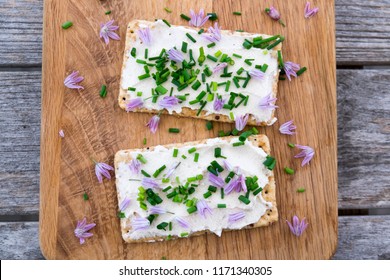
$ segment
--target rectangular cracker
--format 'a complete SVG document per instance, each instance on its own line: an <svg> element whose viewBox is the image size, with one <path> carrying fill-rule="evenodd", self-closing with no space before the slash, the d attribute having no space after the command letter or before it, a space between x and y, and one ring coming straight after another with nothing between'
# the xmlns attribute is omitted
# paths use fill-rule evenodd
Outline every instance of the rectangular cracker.
<svg viewBox="0 0 390 280"><path fill-rule="evenodd" d="M234 57L230 54L235 61L235 66L228 67L235 77L238 65L242 65L245 70L249 70L255 69L255 64L250 66L242 62L246 58L255 58L265 62L269 62L269 67L266 72L266 77L264 81L260 81L254 78L250 80L246 89L243 88L244 81L240 80L241 88L236 88L231 78L227 79L231 84L228 92L225 92L225 85L219 86L216 93L221 94L230 94L230 92L241 93L245 96L250 96L247 107L242 104L233 110L223 109L217 112L208 110L213 110L212 101L204 107L209 109L203 110L198 114L199 104L193 108L185 107L179 112L170 112L160 107L139 107L132 112L157 113L161 111L164 114L171 114L181 117L189 117L222 122L233 122L230 116L231 111L236 117L245 113L249 114L248 125L271 125L277 120L274 116L274 109L262 109L258 106L260 98L269 94L276 99L279 76L279 70L277 64L277 51L281 49L281 43L267 54L263 55L264 50L252 48L250 51L257 53L245 56L241 59ZM118 100L120 108L126 109L126 104L136 97L136 92L129 91L127 86L131 85L136 81L128 82L132 79L138 79L138 75L144 73L143 64L137 64L134 60L139 59L151 62L144 58L144 53L142 44L137 34L139 30L148 27L153 30L162 26L169 27L160 21L152 22L140 20L134 20L128 24L119 95ZM241 46L245 38L253 38L260 35L264 38L270 37L269 35L255 34L244 32L238 32L227 30L221 30L222 40L225 38L231 38L225 40L238 40L236 45L237 47L233 53L238 51L246 53L246 50ZM189 92L193 98L199 94L202 90L207 88L203 82L197 93L193 92L191 88L193 83L187 88L180 92L176 90L177 87L171 83L172 76L162 85L170 91L171 85L174 89L173 95L182 95ZM172 25L172 30L176 30L176 35L187 32L196 32L193 36L197 38L197 44L206 44L205 39L200 37L197 33L199 29ZM142 98L146 98L151 96L151 89L157 86L154 80L151 77L141 81L142 93ZM153 50L160 52L165 32L159 32L159 38L152 38L152 44L148 46L149 58ZM205 55L209 54L214 55L218 50L223 49L224 43L221 45L217 42L216 46L212 48L204 47ZM194 54L199 51L189 39L185 39L188 43L188 49L193 47L195 62L198 57ZM206 58L203 66L196 65L200 70L207 64L212 66L213 62ZM134 46L137 50L135 59L129 54ZM210 83L215 79L221 79L213 75L209 80L206 76L206 83ZM237 105L241 99L237 97L234 104ZM177 43L176 48L181 50L181 43ZM150 85L143 87L142 82L150 83ZM201 81L201 74L196 78ZM170 48L174 46L163 43ZM245 77L245 71L240 75ZM153 73L153 67L149 70ZM229 97L224 98L227 102ZM146 106L153 106L150 103Z"/></svg>
<svg viewBox="0 0 390 280"><path fill-rule="evenodd" d="M129 236L132 230L132 219L142 213L143 217L147 215L139 206L135 197L128 196L129 186L125 187L123 185L127 178L123 171L123 167L127 168L133 158L134 154L142 153L146 158L148 153L162 148L160 146L139 149L125 150L118 151L115 156L116 185L119 205L126 197L131 199L132 208L124 211L126 217L121 219L121 226L122 236L125 242L131 243L138 242L150 242L167 240L165 236L151 236L134 239ZM242 228L255 228L269 225L278 220L278 213L276 205L276 189L274 177L272 171L267 171L268 180L267 184L263 188L261 194L263 198L267 203L271 203L268 210L261 216L259 220ZM269 139L264 135L254 135L249 137L247 141L250 141L254 147L261 148L268 156L270 152ZM171 144L162 146L172 152L174 148L184 148L189 149L199 144L204 144L212 139L203 140L178 144ZM216 139L226 140L230 143L234 143L238 137L230 136ZM199 235L210 231L206 230L201 231L193 232L189 236ZM155 191L160 194L161 198L166 199L166 193L159 191ZM191 154L186 153L187 160L193 162ZM152 175L155 170L147 170ZM183 174L174 174L173 177L180 176ZM254 199L252 192L250 198ZM213 194L218 196L220 192ZM242 191L240 194L246 195ZM172 238L177 238L177 236L172 236ZM151 206L146 202L149 208ZM155 227L157 224L151 224ZM133 188L136 193L138 191ZM129 168L128 173L131 173ZM161 174L158 178L164 175ZM213 219L212 216L208 218ZM214 155L214 148L213 151L213 157ZM217 143L215 147L219 145ZM224 153L222 148L222 154ZM222 160L220 158L216 160ZM196 213L191 215L197 215Z"/></svg>

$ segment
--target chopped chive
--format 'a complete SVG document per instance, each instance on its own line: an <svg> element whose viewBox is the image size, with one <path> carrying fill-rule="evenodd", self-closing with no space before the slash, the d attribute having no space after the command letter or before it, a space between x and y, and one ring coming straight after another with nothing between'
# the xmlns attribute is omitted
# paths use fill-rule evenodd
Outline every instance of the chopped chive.
<svg viewBox="0 0 390 280"><path fill-rule="evenodd" d="M196 81L192 86L191 88L195 90L196 90L201 86L201 82L198 80L196 80Z"/></svg>
<svg viewBox="0 0 390 280"><path fill-rule="evenodd" d="M297 189L298 194L299 193L301 193L305 192L305 188L301 188Z"/></svg>
<svg viewBox="0 0 390 280"><path fill-rule="evenodd" d="M194 158L194 162L198 162L199 158L199 153L195 153Z"/></svg>
<svg viewBox="0 0 390 280"><path fill-rule="evenodd" d="M168 92L168 88L167 90L164 86L160 85L156 87L155 90L158 94L162 95L167 93Z"/></svg>
<svg viewBox="0 0 390 280"><path fill-rule="evenodd" d="M168 131L170 133L179 133L180 131L180 129L178 128L169 128Z"/></svg>
<svg viewBox="0 0 390 280"><path fill-rule="evenodd" d="M241 15L241 12L233 12L233 15Z"/></svg>
<svg viewBox="0 0 390 280"><path fill-rule="evenodd" d="M83 200L85 201L89 200L89 197L87 193L84 193L83 196Z"/></svg>
<svg viewBox="0 0 390 280"><path fill-rule="evenodd" d="M188 43L184 41L182 43L181 51L185 53L187 53L187 51Z"/></svg>
<svg viewBox="0 0 390 280"><path fill-rule="evenodd" d="M207 169L209 172L217 176L218 176L218 174L216 170L213 168L215 167L209 166L208 165Z"/></svg>
<svg viewBox="0 0 390 280"><path fill-rule="evenodd" d="M199 30L198 33L199 35L203 33L204 33L204 29L203 28Z"/></svg>
<svg viewBox="0 0 390 280"><path fill-rule="evenodd" d="M307 67L302 67L301 69L296 72L297 76L299 76L303 74L307 69Z"/></svg>
<svg viewBox="0 0 390 280"><path fill-rule="evenodd" d="M131 52L131 56L135 58L136 56L136 48L132 47L134 48L132 48L130 54Z"/></svg>
<svg viewBox="0 0 390 280"><path fill-rule="evenodd" d="M214 192L214 194L217 190L217 187L211 185L208 187L208 191Z"/></svg>
<svg viewBox="0 0 390 280"><path fill-rule="evenodd" d="M147 161L143 156L142 154L138 154L136 158L142 163L144 164L148 162Z"/></svg>
<svg viewBox="0 0 390 280"><path fill-rule="evenodd" d="M249 95L247 96L246 97L244 102L244 106L248 106L247 105L249 99Z"/></svg>
<svg viewBox="0 0 390 280"><path fill-rule="evenodd" d="M211 60L215 62L219 61L217 60L219 59L211 55L207 55L206 57Z"/></svg>
<svg viewBox="0 0 390 280"><path fill-rule="evenodd" d="M242 195L240 195L238 199L242 202L247 205L250 203L250 200L246 197Z"/></svg>
<svg viewBox="0 0 390 280"><path fill-rule="evenodd" d="M64 29L67 29L71 27L72 25L73 27L73 23L70 21L65 21L67 22L63 23L61 27Z"/></svg>
<svg viewBox="0 0 390 280"><path fill-rule="evenodd" d="M217 204L217 208L226 208L226 204Z"/></svg>
<svg viewBox="0 0 390 280"><path fill-rule="evenodd" d="M111 10L107 10L105 13L105 15L107 15L111 14Z"/></svg>
<svg viewBox="0 0 390 280"><path fill-rule="evenodd" d="M166 165L164 165L162 166L156 170L153 174L153 177L156 178L158 177L161 172L165 169L166 169Z"/></svg>
<svg viewBox="0 0 390 280"><path fill-rule="evenodd" d="M278 57L279 67L282 68L284 68L284 64L282 55L281 50L279 50L277 51Z"/></svg>
<svg viewBox="0 0 390 280"><path fill-rule="evenodd" d="M150 77L151 75L149 73L145 73L145 74L138 76L139 81L140 80L143 80Z"/></svg>
<svg viewBox="0 0 390 280"><path fill-rule="evenodd" d="M292 148L295 148L295 144L291 143L288 143L288 146Z"/></svg>
<svg viewBox="0 0 390 280"><path fill-rule="evenodd" d="M233 56L238 58L242 58L242 56L237 54L233 53Z"/></svg>
<svg viewBox="0 0 390 280"><path fill-rule="evenodd" d="M107 89L106 85L102 85L101 89L99 94L101 98L105 98L107 95Z"/></svg>
<svg viewBox="0 0 390 280"><path fill-rule="evenodd" d="M175 189L173 192L167 194L167 198L170 199L177 195L177 193Z"/></svg>
<svg viewBox="0 0 390 280"><path fill-rule="evenodd" d="M148 62L144 61L146 60L136 59L136 62L140 64L145 64Z"/></svg>
<svg viewBox="0 0 390 280"><path fill-rule="evenodd" d="M141 170L141 173L146 177L151 177L151 175L144 170Z"/></svg>
<svg viewBox="0 0 390 280"><path fill-rule="evenodd" d="M163 21L168 27L171 27L170 23L166 20L164 18Z"/></svg>
<svg viewBox="0 0 390 280"><path fill-rule="evenodd" d="M250 49L252 47L252 43L246 40L245 42L244 40L243 47L246 49Z"/></svg>
<svg viewBox="0 0 390 280"><path fill-rule="evenodd" d="M254 191L253 194L255 196L260 193L263 189L260 187Z"/></svg>
<svg viewBox="0 0 390 280"><path fill-rule="evenodd" d="M254 59L245 59L244 61L247 65L252 66L252 61L254 61Z"/></svg>
<svg viewBox="0 0 390 280"><path fill-rule="evenodd" d="M157 229L166 231L166 226L167 228L168 224L167 222L163 222L157 225Z"/></svg>
<svg viewBox="0 0 390 280"><path fill-rule="evenodd" d="M212 195L213 194L209 191L207 191L207 192L203 194L203 197L206 199Z"/></svg>
<svg viewBox="0 0 390 280"><path fill-rule="evenodd" d="M239 132L236 128L234 128L231 133L233 136L237 136Z"/></svg>
<svg viewBox="0 0 390 280"><path fill-rule="evenodd" d="M225 91L228 92L230 87L231 82L232 81L228 80L225 87Z"/></svg>
<svg viewBox="0 0 390 280"><path fill-rule="evenodd" d="M195 206L193 206L189 208L188 207L187 211L190 215L191 214L197 211L197 207Z"/></svg>
<svg viewBox="0 0 390 280"><path fill-rule="evenodd" d="M214 21L218 19L218 18L217 14L213 12L214 13L207 13L208 17L209 15L209 20Z"/></svg>
<svg viewBox="0 0 390 280"><path fill-rule="evenodd" d="M235 147L245 145L245 143L243 142L235 142L234 144L233 142L233 147Z"/></svg>
<svg viewBox="0 0 390 280"><path fill-rule="evenodd" d="M136 88L132 87L128 87L128 91L136 91Z"/></svg>
<svg viewBox="0 0 390 280"><path fill-rule="evenodd" d="M243 32L245 31L241 29L237 29L239 30L236 30L236 32Z"/></svg>
<svg viewBox="0 0 390 280"><path fill-rule="evenodd" d="M221 199L224 199L224 188L221 188Z"/></svg>
<svg viewBox="0 0 390 280"><path fill-rule="evenodd" d="M190 21L191 19L191 18L184 14L181 14L180 17L185 20Z"/></svg>
<svg viewBox="0 0 390 280"><path fill-rule="evenodd" d="M214 42L211 43L206 46L209 48L210 48L215 46L217 44Z"/></svg>
<svg viewBox="0 0 390 280"><path fill-rule="evenodd" d="M147 143L147 139L145 137L143 140L143 145L146 145Z"/></svg>
<svg viewBox="0 0 390 280"><path fill-rule="evenodd" d="M202 105L201 106L198 110L196 115L199 116L202 111L206 105L207 103L207 101L203 101Z"/></svg>
<svg viewBox="0 0 390 280"><path fill-rule="evenodd" d="M175 157L175 159L178 155L178 149L175 148L173 151L173 157Z"/></svg>
<svg viewBox="0 0 390 280"><path fill-rule="evenodd" d="M221 155L221 149L222 148L219 147L215 148L214 155L217 159L218 158L221 157L222 153Z"/></svg>
<svg viewBox="0 0 390 280"><path fill-rule="evenodd" d="M252 130L253 134L257 134L260 132L254 127L252 127Z"/></svg>
<svg viewBox="0 0 390 280"><path fill-rule="evenodd" d="M188 33L186 33L186 36L194 43L196 43L196 40Z"/></svg>
<svg viewBox="0 0 390 280"><path fill-rule="evenodd" d="M230 112L229 115L231 120L235 120L235 117L233 112Z"/></svg>
<svg viewBox="0 0 390 280"><path fill-rule="evenodd" d="M188 232L184 232L180 234L180 237L185 237L189 235L189 233Z"/></svg>
<svg viewBox="0 0 390 280"><path fill-rule="evenodd" d="M222 53L219 49L214 55L216 56L214 57L219 57Z"/></svg>
<svg viewBox="0 0 390 280"><path fill-rule="evenodd" d="M287 167L284 168L285 173L290 174L288 175L292 175L296 172L292 169Z"/></svg>
<svg viewBox="0 0 390 280"><path fill-rule="evenodd" d="M237 78L235 77L232 79L236 87L236 88L240 88L240 86Z"/></svg>
<svg viewBox="0 0 390 280"><path fill-rule="evenodd" d="M268 168L266 169L273 170L276 164L276 159L270 156L267 156L265 161L262 163Z"/></svg>
<svg viewBox="0 0 390 280"><path fill-rule="evenodd" d="M282 36L272 44L271 44L266 48L269 50L273 49L275 47L279 44L284 41L285 37Z"/></svg>
<svg viewBox="0 0 390 280"><path fill-rule="evenodd" d="M265 64L261 66L260 70L264 73L265 73L268 68L268 66L269 65Z"/></svg>
<svg viewBox="0 0 390 280"><path fill-rule="evenodd" d="M254 133L250 130L249 130L245 132L244 132L239 136L239 140L242 142L246 141L247 138L253 134Z"/></svg>
<svg viewBox="0 0 390 280"><path fill-rule="evenodd" d="M165 7L164 10L169 13L171 13L173 11L167 7Z"/></svg>
<svg viewBox="0 0 390 280"><path fill-rule="evenodd" d="M184 159L186 159L188 158L184 155L182 155L183 160Z"/></svg>
<svg viewBox="0 0 390 280"><path fill-rule="evenodd" d="M206 126L207 130L212 130L213 128L213 123L211 121L207 121L209 122L206 122Z"/></svg>
<svg viewBox="0 0 390 280"><path fill-rule="evenodd" d="M202 174L198 174L197 176L196 174L196 179L198 180L202 180L203 179L203 175Z"/></svg>
<svg viewBox="0 0 390 280"><path fill-rule="evenodd" d="M190 154L195 152L196 150L196 148L194 147L188 150L189 155Z"/></svg>

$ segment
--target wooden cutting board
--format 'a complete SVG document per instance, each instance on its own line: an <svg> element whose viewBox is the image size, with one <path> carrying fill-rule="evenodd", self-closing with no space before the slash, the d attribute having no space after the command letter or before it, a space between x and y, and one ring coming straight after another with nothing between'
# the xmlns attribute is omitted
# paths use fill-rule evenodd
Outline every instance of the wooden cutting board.
<svg viewBox="0 0 390 280"><path fill-rule="evenodd" d="M319 15L310 19L304 19L303 12L306 0L285 1L281 0L265 1L236 0L168 1L137 0L95 1L85 0L45 0L42 105L40 239L43 254L49 259L160 259L164 256L168 259L324 259L332 257L337 245L337 193L335 43L334 1L316 0L311 2L320 8ZM231 130L234 125L214 123L213 131L206 130L205 121L164 116L157 134L151 135L145 125L151 115L138 113L126 113L118 107L117 99L127 23L133 19L152 20L163 17L173 24L188 24L178 15L189 14L190 8L217 12L221 26L225 29L242 29L246 31L270 34L283 34L286 38L283 48L284 58L308 67L308 71L291 82L281 80L278 95L277 123L273 127L259 128L260 133L265 133L270 139L273 155L279 160L275 172L280 220L274 225L264 228L227 232L220 238L212 234L186 239L150 244L127 244L122 241L117 213L117 200L114 180L98 183L90 157L113 165L114 154L120 149L143 147L143 137L147 138L147 145L166 144L215 137L219 130ZM100 23L105 22L113 18L120 26L121 41L111 41L107 47L99 37ZM309 166L300 167L301 160L292 158L299 151L287 147L288 141L314 147L316 154ZM84 217L98 225L91 231L94 236L81 245L73 233L76 222ZM308 218L309 228L299 239L291 234L285 221L295 215ZM72 70L78 70L85 78L81 92L64 88L63 80ZM264 13L264 9L273 4L279 9L286 24L285 28L273 21ZM280 124L292 118L298 127L296 136L281 135L278 130ZM100 98L99 91L102 84L107 84L108 94L105 99ZM69 19L75 25L67 30L62 30L61 24ZM287 166L296 169L296 175L286 175L282 169ZM181 134L170 134L166 131L171 127L181 128ZM83 201L83 192L89 193L89 201ZM61 139L58 135L60 129L64 130L65 138ZM233 16L232 11L242 11L242 16ZM306 193L297 193L297 189L302 187L306 188ZM168 14L163 7L169 7L173 12ZM111 15L105 15L106 10L112 10Z"/></svg>

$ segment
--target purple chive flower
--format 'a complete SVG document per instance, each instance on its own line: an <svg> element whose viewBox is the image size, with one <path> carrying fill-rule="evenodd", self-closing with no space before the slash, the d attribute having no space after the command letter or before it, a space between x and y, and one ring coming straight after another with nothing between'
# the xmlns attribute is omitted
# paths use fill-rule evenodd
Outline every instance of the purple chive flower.
<svg viewBox="0 0 390 280"><path fill-rule="evenodd" d="M225 100L224 100L217 98L216 98L213 104L213 107L215 111L220 111L223 107L225 103Z"/></svg>
<svg viewBox="0 0 390 280"><path fill-rule="evenodd" d="M62 138L66 137L65 136L64 131L61 129L59 132L59 136Z"/></svg>
<svg viewBox="0 0 390 280"><path fill-rule="evenodd" d="M130 171L134 174L139 174L141 167L141 162L137 159L132 159L129 165L129 167Z"/></svg>
<svg viewBox="0 0 390 280"><path fill-rule="evenodd" d="M208 205L205 200L201 199L203 200L199 200L196 205L198 212L203 218L206 218L206 214L212 215L212 210Z"/></svg>
<svg viewBox="0 0 390 280"><path fill-rule="evenodd" d="M296 158L304 158L301 165L302 167L310 162L312 158L313 158L315 153L313 149L310 147L308 146L296 145L294 146L302 150L300 153L294 156Z"/></svg>
<svg viewBox="0 0 390 280"><path fill-rule="evenodd" d="M184 219L180 217L176 217L175 219L181 227L185 228L189 228L190 226L189 222Z"/></svg>
<svg viewBox="0 0 390 280"><path fill-rule="evenodd" d="M205 16L204 13L204 9L200 9L198 14L195 13L194 10L191 9L190 12L190 18L191 18L189 22L190 25L196 27L200 27L204 25L206 23L210 16L208 15Z"/></svg>
<svg viewBox="0 0 390 280"><path fill-rule="evenodd" d="M295 130L297 127L293 124L293 120L291 120L281 125L279 129L280 133L288 135L291 135L295 134L295 131L292 130Z"/></svg>
<svg viewBox="0 0 390 280"><path fill-rule="evenodd" d="M223 161L224 166L229 172L233 171L233 169L234 167L226 160Z"/></svg>
<svg viewBox="0 0 390 280"><path fill-rule="evenodd" d="M261 80L265 77L265 73L257 69L253 69L249 71L249 75L253 78Z"/></svg>
<svg viewBox="0 0 390 280"><path fill-rule="evenodd" d="M92 235L94 234L87 232L91 229L97 225L94 223L87 224L87 221L85 217L82 221L78 221L77 224L76 229L75 227L74 233L77 238L79 238L80 244L84 244L86 238L94 236Z"/></svg>
<svg viewBox="0 0 390 280"><path fill-rule="evenodd" d="M173 173L180 164L180 162L175 162L168 170L166 174L163 176L166 178L170 178Z"/></svg>
<svg viewBox="0 0 390 280"><path fill-rule="evenodd" d="M220 41L222 36L221 35L221 31L219 27L217 22L215 22L214 27L215 28L211 27L208 28L208 32L206 34L202 34L203 37L211 42L213 42L215 43Z"/></svg>
<svg viewBox="0 0 390 280"><path fill-rule="evenodd" d="M209 177L208 178L211 184L217 187L222 188L223 188L225 184L224 180L220 177L213 174L214 173L209 173Z"/></svg>
<svg viewBox="0 0 390 280"><path fill-rule="evenodd" d="M261 100L259 105L261 109L265 110L266 109L274 109L279 107L272 103L276 102L277 98L272 97L272 95L271 93L269 94L263 98Z"/></svg>
<svg viewBox="0 0 390 280"><path fill-rule="evenodd" d="M249 116L250 115L246 114L244 115L243 115L236 117L235 122L235 127L238 131L242 131L245 127L248 121Z"/></svg>
<svg viewBox="0 0 390 280"><path fill-rule="evenodd" d="M145 230L149 228L150 226L150 221L146 218L141 217L137 217L132 220L132 227L134 231L143 230Z"/></svg>
<svg viewBox="0 0 390 280"><path fill-rule="evenodd" d="M139 37L143 44L150 45L151 45L151 35L149 27L147 27L142 29L141 29L137 32Z"/></svg>
<svg viewBox="0 0 390 280"><path fill-rule="evenodd" d="M100 38L103 38L106 44L108 44L110 38L114 40L120 40L120 39L119 35L114 32L115 30L119 29L119 26L117 26L113 25L114 21L115 20L111 20L104 24L101 24L100 34Z"/></svg>
<svg viewBox="0 0 390 280"><path fill-rule="evenodd" d="M291 80L291 76L297 77L296 71L300 70L300 65L296 63L288 61L289 62L284 62L284 70L286 75L290 82Z"/></svg>
<svg viewBox="0 0 390 280"><path fill-rule="evenodd" d="M160 188L160 186L154 179L146 177L144 177L141 182L141 184L143 187L150 188Z"/></svg>
<svg viewBox="0 0 390 280"><path fill-rule="evenodd" d="M318 13L319 12L319 8L317 7L316 7L312 9L310 7L310 2L307 2L305 6L304 13L304 17L307 19L312 17Z"/></svg>
<svg viewBox="0 0 390 280"><path fill-rule="evenodd" d="M143 106L143 102L144 103L142 99L140 98L134 98L136 99L131 99L126 105L126 110L127 112L132 111L133 111L138 108Z"/></svg>
<svg viewBox="0 0 390 280"><path fill-rule="evenodd" d="M80 76L78 71L73 71L70 75L65 78L64 83L65 86L71 89L84 89L84 87L76 84L79 83L84 80L84 77Z"/></svg>
<svg viewBox="0 0 390 280"><path fill-rule="evenodd" d="M172 47L169 51L168 49L167 55L168 53L168 58L173 61L178 63L183 61L184 59L184 57L181 51L177 50L173 48Z"/></svg>
<svg viewBox="0 0 390 280"><path fill-rule="evenodd" d="M153 134L157 131L160 120L160 116L158 115L156 115L152 117L149 121L146 126L148 127Z"/></svg>
<svg viewBox="0 0 390 280"><path fill-rule="evenodd" d="M159 206L152 206L150 207L149 208L149 214L158 214L158 215L167 213L167 211L161 207Z"/></svg>
<svg viewBox="0 0 390 280"><path fill-rule="evenodd" d="M213 72L214 74L218 73L226 67L229 65L225 62L224 62L222 63L221 63L214 67Z"/></svg>
<svg viewBox="0 0 390 280"><path fill-rule="evenodd" d="M177 97L173 96L166 96L158 102L158 105L162 107L167 109L171 108L175 106L179 103L179 99Z"/></svg>
<svg viewBox="0 0 390 280"><path fill-rule="evenodd" d="M130 199L126 197L120 204L119 207L119 211L122 212L129 206L131 200Z"/></svg>
<svg viewBox="0 0 390 280"><path fill-rule="evenodd" d="M232 192L233 191L239 192L243 191L245 192L247 191L247 187L245 181L245 176L243 175L239 175L238 178L234 179L231 179L224 189L226 195Z"/></svg>
<svg viewBox="0 0 390 280"><path fill-rule="evenodd" d="M241 190L239 191L243 190L241 191L247 192L246 180L245 176L241 174L240 176L239 174L239 179L238 179L240 183Z"/></svg>
<svg viewBox="0 0 390 280"><path fill-rule="evenodd" d="M232 213L234 214L229 214L228 221L229 224L236 222L244 218L246 214L244 213L246 212L240 211L242 212Z"/></svg>
<svg viewBox="0 0 390 280"><path fill-rule="evenodd" d="M278 21L284 28L285 26L285 25L283 21L281 20L281 16L278 10L272 6L270 8L266 8L265 11L273 20Z"/></svg>
<svg viewBox="0 0 390 280"><path fill-rule="evenodd" d="M110 180L111 178L111 176L109 172L110 170L114 170L115 169L111 166L105 163L99 162L95 162L95 173L97 178L100 184L101 183L103 182L103 176L108 179Z"/></svg>
<svg viewBox="0 0 390 280"><path fill-rule="evenodd" d="M296 236L301 236L306 229L308 225L308 222L307 224L304 217L301 222L298 217L295 215L293 218L293 220L292 225L287 219L286 221L292 233Z"/></svg>

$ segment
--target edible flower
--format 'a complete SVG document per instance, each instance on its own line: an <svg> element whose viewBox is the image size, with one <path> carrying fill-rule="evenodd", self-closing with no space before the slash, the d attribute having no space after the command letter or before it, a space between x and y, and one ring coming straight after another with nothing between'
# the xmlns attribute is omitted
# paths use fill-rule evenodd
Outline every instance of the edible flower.
<svg viewBox="0 0 390 280"><path fill-rule="evenodd" d="M208 29L208 33L204 34L202 34L203 37L211 42L212 42L216 43L220 41L222 37L221 35L221 31L219 27L217 22L215 22L214 27L209 27Z"/></svg>
<svg viewBox="0 0 390 280"><path fill-rule="evenodd" d="M191 9L190 12L190 18L191 18L189 22L190 25L196 27L200 27L204 25L206 23L210 16L208 15L205 16L204 13L204 9L200 9L198 14L194 12L195 11Z"/></svg>
<svg viewBox="0 0 390 280"><path fill-rule="evenodd" d="M126 110L127 112L132 111L133 111L138 108L143 106L143 100L140 98L133 98L135 99L131 99L126 105Z"/></svg>
<svg viewBox="0 0 390 280"><path fill-rule="evenodd" d="M173 61L178 63L183 61L184 60L184 56L183 56L182 52L179 51L179 50L172 48L169 50L168 50L167 54L169 59Z"/></svg>
<svg viewBox="0 0 390 280"><path fill-rule="evenodd" d="M229 182L224 189L226 195L232 192L233 191L239 192L243 191L245 192L247 191L247 187L245 181L245 176L241 174L241 175L238 176L238 178L230 180Z"/></svg>
<svg viewBox="0 0 390 280"><path fill-rule="evenodd" d="M137 217L132 220L132 227L134 231L143 230L145 230L149 228L150 226L150 221L146 218L141 217Z"/></svg>
<svg viewBox="0 0 390 280"><path fill-rule="evenodd" d="M139 29L137 33L139 37L143 44L150 45L152 40L151 39L151 35L149 27L145 27L147 28Z"/></svg>
<svg viewBox="0 0 390 280"><path fill-rule="evenodd" d="M257 69L253 69L249 71L249 75L253 78L261 80L262 79L265 77L265 73Z"/></svg>
<svg viewBox="0 0 390 280"><path fill-rule="evenodd" d="M156 115L152 117L148 122L146 126L148 127L153 134L157 131L160 120L160 116L158 115Z"/></svg>
<svg viewBox="0 0 390 280"><path fill-rule="evenodd" d="M78 71L73 71L70 75L65 78L64 83L65 86L71 89L84 89L84 87L76 84L79 83L84 80L84 77L80 76Z"/></svg>
<svg viewBox="0 0 390 280"><path fill-rule="evenodd" d="M158 214L158 215L167 213L167 211L161 207L159 206L152 206L150 207L149 208L149 214Z"/></svg>
<svg viewBox="0 0 390 280"><path fill-rule="evenodd" d="M141 184L143 187L150 188L160 188L160 185L153 179L152 178L144 177L141 182Z"/></svg>
<svg viewBox="0 0 390 280"><path fill-rule="evenodd" d="M230 163L226 160L223 161L224 166L229 172L233 171L233 166L230 164L232 163Z"/></svg>
<svg viewBox="0 0 390 280"><path fill-rule="evenodd" d="M225 184L224 180L220 177L213 174L214 173L209 173L209 177L208 178L211 184L217 187L222 188L223 188Z"/></svg>
<svg viewBox="0 0 390 280"><path fill-rule="evenodd" d="M308 146L296 145L294 146L302 150L300 153L294 156L296 158L304 158L301 165L302 167L310 162L314 156L315 153L313 149L310 147Z"/></svg>
<svg viewBox="0 0 390 280"><path fill-rule="evenodd" d="M235 122L235 127L238 131L242 131L245 127L248 121L249 116L250 115L246 114L244 115L243 115L236 117Z"/></svg>
<svg viewBox="0 0 390 280"><path fill-rule="evenodd" d="M291 76L297 77L297 73L296 72L300 70L300 65L296 63L288 61L289 62L284 62L284 68L283 68L288 79L291 81Z"/></svg>
<svg viewBox="0 0 390 280"><path fill-rule="evenodd" d="M130 199L126 197L120 204L119 207L119 211L118 216L121 218L125 218L125 214L124 211L129 205L131 200Z"/></svg>
<svg viewBox="0 0 390 280"><path fill-rule="evenodd" d="M295 131L292 131L296 129L296 126L293 124L293 120L291 120L281 125L279 129L280 133L288 135L291 135L295 134Z"/></svg>
<svg viewBox="0 0 390 280"><path fill-rule="evenodd" d="M308 225L308 222L307 224L304 217L301 222L298 217L295 215L293 218L292 225L287 219L286 221L292 233L296 236L301 236L302 234L306 229Z"/></svg>
<svg viewBox="0 0 390 280"><path fill-rule="evenodd" d="M304 17L307 19L312 17L318 13L319 9L320 8L316 7L312 9L310 7L310 2L307 2L305 6L304 13Z"/></svg>
<svg viewBox="0 0 390 280"><path fill-rule="evenodd" d="M184 219L180 217L176 217L175 219L181 227L185 228L189 228L190 226L189 222Z"/></svg>
<svg viewBox="0 0 390 280"><path fill-rule="evenodd" d="M64 131L61 129L59 132L59 136L62 138L66 137L65 136Z"/></svg>
<svg viewBox="0 0 390 280"><path fill-rule="evenodd" d="M272 93L269 94L263 98L261 100L259 105L261 109L272 109L277 108L279 107L272 103L276 102L277 98L272 97Z"/></svg>
<svg viewBox="0 0 390 280"><path fill-rule="evenodd" d="M90 230L97 225L94 223L87 224L87 221L85 217L83 220L77 222L77 225L74 231L75 236L78 238L79 238L80 244L84 244L85 243L85 239L93 236L93 234L88 232Z"/></svg>
<svg viewBox="0 0 390 280"><path fill-rule="evenodd" d="M119 29L119 26L117 26L113 25L114 21L115 20L111 20L104 24L101 24L100 34L100 38L103 38L106 44L108 44L110 38L114 40L120 40L120 39L119 35L114 32L115 30Z"/></svg>
<svg viewBox="0 0 390 280"><path fill-rule="evenodd" d="M175 96L166 96L158 102L159 106L160 106L167 109L171 108L175 106L179 103L179 99Z"/></svg>
<svg viewBox="0 0 390 280"><path fill-rule="evenodd" d="M221 63L214 67L213 71L213 75L214 74L218 73L226 67L229 65L225 62L224 62L222 63Z"/></svg>
<svg viewBox="0 0 390 280"><path fill-rule="evenodd" d="M216 98L213 104L213 107L215 111L220 111L223 107L225 103L225 100L224 100L217 98Z"/></svg>
<svg viewBox="0 0 390 280"><path fill-rule="evenodd" d="M167 172L164 176L164 178L169 178L171 177L173 173L176 169L181 163L182 162L175 162L175 164L174 162L170 168L169 168Z"/></svg>
<svg viewBox="0 0 390 280"><path fill-rule="evenodd" d="M285 26L285 25L283 21L282 22L280 14L278 10L272 6L270 8L266 8L265 11L273 20L278 21L284 28Z"/></svg>
<svg viewBox="0 0 390 280"><path fill-rule="evenodd" d="M229 214L228 220L229 224L236 222L244 218L245 216L245 212L243 211L235 213L232 214Z"/></svg>
<svg viewBox="0 0 390 280"><path fill-rule="evenodd" d="M203 218L206 218L206 214L212 215L212 211L210 207L208 205L205 200L201 199L203 200L199 200L196 205L198 212Z"/></svg>
<svg viewBox="0 0 390 280"><path fill-rule="evenodd" d="M141 167L141 163L138 159L134 158L136 159L132 159L129 165L129 167L130 171L134 174L139 174Z"/></svg>
<svg viewBox="0 0 390 280"><path fill-rule="evenodd" d="M110 180L111 178L111 176L109 172L110 170L114 170L115 169L111 166L105 163L101 162L95 162L94 160L95 164L95 173L99 183L102 183L103 181L103 176L108 179Z"/></svg>

